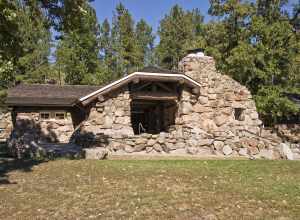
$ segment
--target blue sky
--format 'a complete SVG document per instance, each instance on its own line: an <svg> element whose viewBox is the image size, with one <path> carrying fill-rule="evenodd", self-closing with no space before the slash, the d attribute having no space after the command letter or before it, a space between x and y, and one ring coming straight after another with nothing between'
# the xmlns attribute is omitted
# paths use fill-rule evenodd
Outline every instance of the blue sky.
<svg viewBox="0 0 300 220"><path fill-rule="evenodd" d="M122 2L129 10L133 16L134 20L137 21L143 18L152 26L154 31L156 32L159 22L163 17L167 13L168 13L170 9L173 5L177 4L184 8L184 9L188 9L199 8L201 12L205 17L205 21L208 21L212 19L207 13L209 6L209 0L95 0L92 4L96 10L99 21L102 22L106 17L111 21L114 9L119 2ZM288 9L290 9L293 3L295 3L299 0L290 0Z"/></svg>
<svg viewBox="0 0 300 220"><path fill-rule="evenodd" d="M160 21L163 17L170 9L173 5L178 4L184 8L187 9L199 8L201 10L202 14L206 14L209 7L209 0L120 0L95 0L92 4L96 10L99 21L102 22L106 17L111 21L114 9L119 2L122 2L129 10L133 16L135 21L137 21L143 18L153 27L154 31L156 31Z"/></svg>

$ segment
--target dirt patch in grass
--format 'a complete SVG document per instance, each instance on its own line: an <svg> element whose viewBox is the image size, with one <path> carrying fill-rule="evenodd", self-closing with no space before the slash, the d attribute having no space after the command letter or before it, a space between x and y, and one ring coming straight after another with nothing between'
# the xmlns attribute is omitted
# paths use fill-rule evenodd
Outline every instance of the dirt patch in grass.
<svg viewBox="0 0 300 220"><path fill-rule="evenodd" d="M219 219L260 219L297 219L300 215L300 162L288 161L259 161L225 160L155 160L148 161L138 160L115 160L99 161L71 160L58 160L31 166L30 172L17 169L7 172L8 180L16 184L0 184L0 215L2 219L203 219L203 217L215 217Z"/></svg>

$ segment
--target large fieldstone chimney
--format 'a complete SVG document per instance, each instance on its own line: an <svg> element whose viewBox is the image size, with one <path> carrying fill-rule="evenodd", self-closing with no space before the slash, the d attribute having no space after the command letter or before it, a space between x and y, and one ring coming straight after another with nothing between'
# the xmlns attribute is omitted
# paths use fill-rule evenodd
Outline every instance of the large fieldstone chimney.
<svg viewBox="0 0 300 220"><path fill-rule="evenodd" d="M213 57L207 56L202 52L197 52L195 53L190 53L179 62L179 70L185 73L185 74L198 81L200 80L201 76L205 75L209 75L211 73L216 73L215 61Z"/></svg>

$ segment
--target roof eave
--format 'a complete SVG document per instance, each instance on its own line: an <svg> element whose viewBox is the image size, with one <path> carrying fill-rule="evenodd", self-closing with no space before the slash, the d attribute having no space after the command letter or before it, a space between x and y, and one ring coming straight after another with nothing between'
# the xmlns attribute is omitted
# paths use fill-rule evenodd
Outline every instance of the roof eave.
<svg viewBox="0 0 300 220"><path fill-rule="evenodd" d="M130 79L130 78L134 79L133 78L141 76L150 76L166 77L177 77L181 79L184 79L191 82L194 86L196 86L200 87L201 85L190 77L184 74L179 74L181 73L176 74L168 73L157 73L139 72L135 72L131 74L126 76L107 85L85 96L80 98L79 101L83 102L88 99L102 92L103 92L113 86L116 86L121 83Z"/></svg>

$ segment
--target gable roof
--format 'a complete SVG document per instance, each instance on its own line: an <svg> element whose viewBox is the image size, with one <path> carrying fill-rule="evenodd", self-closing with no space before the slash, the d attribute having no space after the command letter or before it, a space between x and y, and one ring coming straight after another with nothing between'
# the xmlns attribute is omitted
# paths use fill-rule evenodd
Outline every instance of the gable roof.
<svg viewBox="0 0 300 220"><path fill-rule="evenodd" d="M104 86L71 85L64 85L64 86L44 84L37 84L29 85L21 84L8 90L6 102L7 106L52 106L69 107L80 103L84 105L95 99L100 95L109 93L111 91L122 87L129 83L137 80L146 81L178 82L184 83L190 86L191 88L200 87L200 84L185 74L164 69L157 67L146 67L140 71L127 75Z"/></svg>
<svg viewBox="0 0 300 220"><path fill-rule="evenodd" d="M7 94L6 104L9 106L73 106L77 102L79 98L84 96L102 87L99 86L94 86L72 85L63 85L65 86L42 84L31 84L33 85L20 84L8 90L8 96Z"/></svg>
<svg viewBox="0 0 300 220"><path fill-rule="evenodd" d="M146 72L135 72L131 74L130 74L103 87L79 99L82 103L88 99L97 97L99 95L104 94L112 90L113 89L119 88L135 80L136 79L144 81L146 80L153 81L169 81L177 82L181 80L192 87L200 87L201 85L197 82L188 76L184 74L180 73L166 73Z"/></svg>

